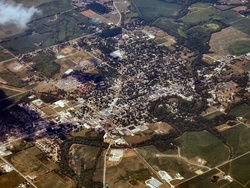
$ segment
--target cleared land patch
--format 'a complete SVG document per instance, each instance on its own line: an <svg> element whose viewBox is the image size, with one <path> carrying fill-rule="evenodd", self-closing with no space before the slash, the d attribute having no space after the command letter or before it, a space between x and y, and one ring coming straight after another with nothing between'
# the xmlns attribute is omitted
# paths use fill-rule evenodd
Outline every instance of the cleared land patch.
<svg viewBox="0 0 250 188"><path fill-rule="evenodd" d="M7 188L17 187L19 184L25 181L27 181L15 171L14 171L1 175L0 176L0 187ZM13 178L14 177L16 178Z"/></svg>
<svg viewBox="0 0 250 188"><path fill-rule="evenodd" d="M233 27L230 27L223 29L219 32L215 33L212 34L209 44L211 48L210 49L211 52L214 52L214 54L209 54L209 55L218 59L221 55L225 55L229 53L230 50L227 48L230 46L234 47L233 46L238 43L239 44L242 40L242 43L249 43L250 41L249 36L245 33L241 32L240 30L236 29ZM244 50L242 49L238 49L238 51L240 50Z"/></svg>
<svg viewBox="0 0 250 188"><path fill-rule="evenodd" d="M72 158L70 161L70 165L79 176L81 171L82 166L81 162L83 159L84 164L84 168L85 170L93 168L97 159L97 155L99 151L99 149L98 147L86 146L88 145L73 144L70 149L70 155L71 153L73 157Z"/></svg>

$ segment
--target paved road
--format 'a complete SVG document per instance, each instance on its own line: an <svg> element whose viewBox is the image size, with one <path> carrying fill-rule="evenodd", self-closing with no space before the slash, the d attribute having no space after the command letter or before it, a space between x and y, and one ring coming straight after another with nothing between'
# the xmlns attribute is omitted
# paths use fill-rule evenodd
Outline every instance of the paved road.
<svg viewBox="0 0 250 188"><path fill-rule="evenodd" d="M111 146L113 142L113 140L111 140L111 141L108 148L107 148L104 158L103 174L103 187L106 188L105 183L106 185L106 169L107 155Z"/></svg>

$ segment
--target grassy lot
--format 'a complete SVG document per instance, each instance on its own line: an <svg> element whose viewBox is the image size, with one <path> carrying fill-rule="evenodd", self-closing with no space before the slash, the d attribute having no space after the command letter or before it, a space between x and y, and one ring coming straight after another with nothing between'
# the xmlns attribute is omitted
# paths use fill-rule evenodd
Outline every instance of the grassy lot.
<svg viewBox="0 0 250 188"><path fill-rule="evenodd" d="M195 171L200 170L205 171L205 169L192 165L191 165L184 161L175 157L170 157L167 155L177 155L177 151L175 150L168 150L163 153L162 153L155 148L155 146L144 146L146 147L137 148L137 150L145 159L156 171L161 170L163 170L167 172L173 177L174 177L176 173L179 173L186 179L196 175Z"/></svg>
<svg viewBox="0 0 250 188"><path fill-rule="evenodd" d="M145 186L145 180L149 179L152 175L150 171L144 165L141 161L139 157L135 155L132 156L128 157L124 157L116 166L108 167L106 173L107 182L108 182L110 187L123 188L125 184L126 186L127 187L133 187L144 188ZM135 186L129 186L128 182L132 182L133 181Z"/></svg>
<svg viewBox="0 0 250 188"><path fill-rule="evenodd" d="M155 18L162 17L167 17L178 16L181 10L184 9L184 6L172 3L168 3L163 1L157 0L143 0L145 1L137 0L132 0L133 4L135 5L137 10L142 17L147 20L154 20Z"/></svg>
<svg viewBox="0 0 250 188"><path fill-rule="evenodd" d="M250 52L250 45L249 41L239 41L234 44L230 46L229 46L228 50L230 54L231 53L233 55L242 55L247 53Z"/></svg>
<svg viewBox="0 0 250 188"><path fill-rule="evenodd" d="M74 184L74 182L72 181L63 181L63 179L62 179L53 172L51 172L47 174L41 179L35 183L38 188L47 188L51 187L56 188L71 188Z"/></svg>
<svg viewBox="0 0 250 188"><path fill-rule="evenodd" d="M32 58L32 60L35 64L32 67L38 71L43 75L46 77L51 78L56 74L60 72L60 68L61 68L60 64L59 64L52 60L55 60L55 57L50 54L42 54L37 56L36 56Z"/></svg>
<svg viewBox="0 0 250 188"><path fill-rule="evenodd" d="M53 1L46 3L44 3L38 6L37 8L42 11L42 14L37 14L32 18L35 19L48 16L49 15L51 15L62 12L69 10L73 8L71 5L71 0L63 0L59 1Z"/></svg>
<svg viewBox="0 0 250 188"><path fill-rule="evenodd" d="M3 61L13 58L13 56L8 52L6 52L6 50L4 48L0 47L0 62Z"/></svg>
<svg viewBox="0 0 250 188"><path fill-rule="evenodd" d="M204 116L204 117L208 119L212 119L223 114L223 113L219 111L215 111L215 112L209 114Z"/></svg>
<svg viewBox="0 0 250 188"><path fill-rule="evenodd" d="M227 139L228 143L233 149L233 156L235 157L245 153L246 152L250 150L250 129L244 125L242 124L240 124L235 127L229 129L221 133Z"/></svg>
<svg viewBox="0 0 250 188"><path fill-rule="evenodd" d="M0 91L1 89L4 93L6 97L9 97L17 94L20 93L20 92L9 89L4 88L0 88ZM0 97L0 99L1 99L1 98Z"/></svg>
<svg viewBox="0 0 250 188"><path fill-rule="evenodd" d="M206 131L201 131L203 132L187 132L185 133L179 138L176 140L180 143L181 155L189 159L191 159L197 157L201 158L207 161L206 165L211 166L215 166L227 160L229 156L229 152L227 147L217 138L212 135Z"/></svg>
<svg viewBox="0 0 250 188"><path fill-rule="evenodd" d="M220 182L212 183L211 182L211 177L219 172L219 171L215 169L206 173L196 177L196 178L190 180L184 183L179 185L178 188L219 188L223 185L227 184L229 182L225 180L218 181Z"/></svg>
<svg viewBox="0 0 250 188"><path fill-rule="evenodd" d="M242 188L242 186L238 183L234 181L235 182L232 182L228 184L223 186L222 188ZM248 187L248 186L247 185L247 187Z"/></svg>
<svg viewBox="0 0 250 188"><path fill-rule="evenodd" d="M232 109L231 110L229 114L234 116L237 117L243 117L249 120L250 120L250 106L246 105L248 104L243 104L238 106L237 106Z"/></svg>
<svg viewBox="0 0 250 188"><path fill-rule="evenodd" d="M250 71L250 63L249 63L245 65L243 67L244 72L245 71Z"/></svg>
<svg viewBox="0 0 250 188"><path fill-rule="evenodd" d="M8 156L7 159L8 160L13 164L13 166L25 175L27 175L31 173L35 173L38 177L43 175L51 171L52 170L57 168L57 166L53 163L49 161L47 164L42 163L36 156L40 156L38 155L42 152L35 147L32 147L25 150L23 150L15 154Z"/></svg>
<svg viewBox="0 0 250 188"><path fill-rule="evenodd" d="M182 23L173 22L171 19L165 18L160 18L158 19L154 22L152 24L157 27L161 28L161 29L169 31L170 30L174 32L178 33L178 30L184 27L184 24Z"/></svg>
<svg viewBox="0 0 250 188"><path fill-rule="evenodd" d="M84 165L85 169L89 169L93 168L97 159L96 159L98 152L100 148L96 147L88 146L87 145L73 144L70 149L70 153L72 154L72 158L70 161L70 165L78 175L80 175L81 167L81 159L83 159L84 163Z"/></svg>
<svg viewBox="0 0 250 188"><path fill-rule="evenodd" d="M26 84L15 74L7 70L3 70L5 71L0 72L0 77L6 81L7 83L8 81L8 85L21 88L22 87L26 86Z"/></svg>
<svg viewBox="0 0 250 188"><path fill-rule="evenodd" d="M233 23L238 21L238 20L242 19L238 13L232 10L224 10L226 11L222 11L220 14L221 17L223 18L220 20L229 25Z"/></svg>
<svg viewBox="0 0 250 188"><path fill-rule="evenodd" d="M34 63L45 64L55 60L56 58L56 57L48 53L43 54L39 55L38 55L34 57L31 59Z"/></svg>
<svg viewBox="0 0 250 188"><path fill-rule="evenodd" d="M0 187L3 188L11 188L16 187L21 183L25 181L27 181L15 171L13 171L8 173L7 173L3 175L0 175Z"/></svg>
<svg viewBox="0 0 250 188"><path fill-rule="evenodd" d="M219 11L211 6L211 5L199 3L197 3L190 6L190 13L189 13L180 19L185 23L188 24L197 24L203 22L205 22L211 20L211 19L216 20L218 19Z"/></svg>
<svg viewBox="0 0 250 188"><path fill-rule="evenodd" d="M226 164L220 167L220 169L224 171L224 172L229 174L233 179L237 179L236 180L244 185L248 183L250 179L250 170L249 166L250 160L250 154L248 154L244 156L232 161L232 162Z"/></svg>
<svg viewBox="0 0 250 188"><path fill-rule="evenodd" d="M250 35L250 19L248 18L245 18L241 19L239 21L233 22L232 26L241 31L249 35Z"/></svg>

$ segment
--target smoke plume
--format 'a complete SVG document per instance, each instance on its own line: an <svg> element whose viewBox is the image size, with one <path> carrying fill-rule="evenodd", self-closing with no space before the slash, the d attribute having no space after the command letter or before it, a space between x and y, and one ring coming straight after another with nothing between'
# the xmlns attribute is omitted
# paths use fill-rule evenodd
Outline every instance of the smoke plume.
<svg viewBox="0 0 250 188"><path fill-rule="evenodd" d="M12 4L6 3L1 0L0 1L0 25L15 24L18 28L22 28L22 29L27 27L27 23L31 21L32 16L36 13L40 13L40 12L37 8L33 7L27 8L25 7L21 4Z"/></svg>

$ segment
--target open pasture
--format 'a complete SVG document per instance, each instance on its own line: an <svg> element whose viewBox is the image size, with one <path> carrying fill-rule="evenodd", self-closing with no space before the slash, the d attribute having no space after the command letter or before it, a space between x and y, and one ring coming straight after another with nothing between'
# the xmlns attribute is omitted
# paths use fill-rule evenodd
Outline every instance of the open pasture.
<svg viewBox="0 0 250 188"><path fill-rule="evenodd" d="M206 166L208 166L212 167L222 163L223 162L227 160L228 160L229 155L229 151L227 147L217 138L206 131L201 131L203 132L187 132L177 139L177 142L179 142L180 152L183 157L185 157L190 160L197 157L202 159L202 160L206 161Z"/></svg>

